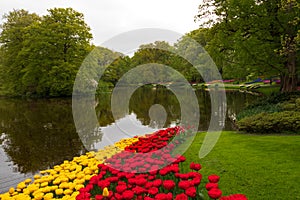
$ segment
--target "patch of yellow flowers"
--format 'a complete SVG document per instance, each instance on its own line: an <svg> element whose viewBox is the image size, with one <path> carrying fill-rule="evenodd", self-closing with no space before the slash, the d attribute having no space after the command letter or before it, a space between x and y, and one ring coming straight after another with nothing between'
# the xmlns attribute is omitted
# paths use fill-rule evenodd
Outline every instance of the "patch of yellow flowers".
<svg viewBox="0 0 300 200"><path fill-rule="evenodd" d="M75 200L77 195L79 194L79 189L83 188L86 181L89 181L91 177L98 173L98 164L106 162L105 160L120 152L124 150L124 148L133 143L139 140L137 138L130 138L126 139L123 139L113 145L108 146L103 149L101 149L97 152L89 152L79 157L74 157L72 161L65 161L60 165L56 165L53 169L49 169L42 171L38 174L34 176L34 180L30 179L27 179L19 183L16 188L10 188L9 191L3 194L0 194L0 200L30 200L28 199L41 200L59 199L68 200Z"/></svg>

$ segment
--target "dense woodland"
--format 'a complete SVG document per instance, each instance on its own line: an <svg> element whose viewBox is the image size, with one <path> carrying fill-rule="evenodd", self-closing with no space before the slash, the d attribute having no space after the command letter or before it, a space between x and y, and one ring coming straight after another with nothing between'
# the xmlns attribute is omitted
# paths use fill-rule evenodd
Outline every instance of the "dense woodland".
<svg viewBox="0 0 300 200"><path fill-rule="evenodd" d="M201 52L195 56L193 47L189 46L187 38L191 38L198 42L207 51L214 61L224 79L245 80L261 76L268 77L278 76L281 81L281 92L296 91L299 74L300 12L300 3L295 0L247 0L243 1L225 0L205 0L199 7L199 12L195 17L195 21L200 21L201 25L198 30L193 30L182 37L175 44L171 45L164 41L158 41L151 44L142 45L131 57L100 47L95 55L99 63L105 55L113 60L109 65L99 81L101 86L113 87L125 73L139 65L150 63L155 63L170 66L182 74L191 83L203 82L203 78L190 63L179 55L192 56L197 60L201 60ZM43 16L24 10L15 10L3 15L4 21L1 25L0 42L0 96L36 96L40 97L59 96L72 96L74 81L79 68L86 57L96 47L92 42L92 36L89 26L85 23L83 14L76 11L71 8L54 8L48 10L48 14ZM162 74L156 67L156 71L151 69L143 71L145 78ZM205 72L210 73L210 69L206 68ZM92 69L91 73L98 73ZM168 80L165 76L161 80ZM142 82L148 80L138 80Z"/></svg>

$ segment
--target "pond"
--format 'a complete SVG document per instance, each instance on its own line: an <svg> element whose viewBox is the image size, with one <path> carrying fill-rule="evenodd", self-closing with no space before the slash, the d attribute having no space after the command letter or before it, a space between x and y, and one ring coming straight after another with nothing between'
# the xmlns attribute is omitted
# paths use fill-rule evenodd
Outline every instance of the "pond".
<svg viewBox="0 0 300 200"><path fill-rule="evenodd" d="M72 112L72 98L38 99L0 99L0 192L5 192L10 186L14 186L25 178L30 177L39 171L50 168L66 160L70 160L75 156L81 155L88 150L101 148L114 142L120 139L118 132L122 129L134 135L142 134L137 130L132 130L130 122L144 128L140 130L151 132L161 127L166 127L173 126L180 123L180 107L176 96L169 90L165 88L161 88L141 87L134 92L130 99L128 112L113 116L111 109L111 93L103 93L97 96L95 103L95 111L99 124L99 128L96 134L89 138L89 142L82 141L83 137L80 138L75 127ZM233 118L242 108L261 97L233 90L231 91L226 91L227 107L224 130L234 130L234 126L229 118ZM206 131L210 122L211 108L211 104L209 92L202 90L196 90L195 93L198 99L200 114L199 131ZM162 105L167 113L163 122L158 120L156 121L149 117L149 110L152 105ZM116 136L113 140L105 140L105 134L113 134Z"/></svg>

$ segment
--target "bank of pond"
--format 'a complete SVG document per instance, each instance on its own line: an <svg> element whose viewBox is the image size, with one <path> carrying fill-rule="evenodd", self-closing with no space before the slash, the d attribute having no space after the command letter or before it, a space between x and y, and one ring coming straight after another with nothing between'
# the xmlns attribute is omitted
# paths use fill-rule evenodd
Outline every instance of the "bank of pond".
<svg viewBox="0 0 300 200"><path fill-rule="evenodd" d="M267 97L239 92L235 90L226 91L227 106L224 130L214 149L203 159L199 159L198 155L205 133L209 125L211 112L211 105L209 91L195 90L198 99L201 117L197 134L192 144L184 155L188 162L197 162L205 166L201 172L207 176L214 173L219 174L224 182L220 183L224 195L235 193L242 193L251 199L277 199L272 192L274 188L283 194L283 190L289 188L293 191L300 183L294 178L298 176L297 171L299 156L299 126L299 93L287 95L274 95ZM5 192L27 178L33 179L35 174L46 169L51 169L65 161L69 162L76 156L85 155L92 150L105 149L105 147L120 140L125 136L115 137L113 142L105 140L105 134L116 133L121 128L114 123L114 119L110 110L110 93L103 93L96 101L95 110L99 123L99 131L94 132L93 136L79 137L72 116L72 100L68 98L40 99L0 99L0 110L1 156L0 191ZM165 88L157 88L145 87L136 91L131 98L129 106L129 113L124 113L117 121L123 125L122 129L132 133L131 137L137 134L125 125L131 121L147 128L148 133L155 132L158 126L171 127L180 122L180 106L175 95ZM250 122L271 123L275 120L283 124L273 130L261 131L253 131L254 129L243 129L243 120L251 118ZM166 109L167 117L164 122L151 123L151 119L148 114L149 108L155 104L162 104ZM263 187L259 180L275 177L275 162L284 169L290 169L283 172L278 180L271 179L272 184L267 184ZM289 120L282 120L282 115L277 119L267 120L254 120L256 116L269 117L283 114ZM284 163L284 154L289 158L289 163ZM185 164L182 169L187 171L189 164ZM234 132L238 127L243 134ZM270 159L264 159L270 154L272 155ZM250 164L243 166L240 162ZM291 183L284 186L285 181ZM247 171L246 176L241 175ZM269 134L269 136L260 134Z"/></svg>

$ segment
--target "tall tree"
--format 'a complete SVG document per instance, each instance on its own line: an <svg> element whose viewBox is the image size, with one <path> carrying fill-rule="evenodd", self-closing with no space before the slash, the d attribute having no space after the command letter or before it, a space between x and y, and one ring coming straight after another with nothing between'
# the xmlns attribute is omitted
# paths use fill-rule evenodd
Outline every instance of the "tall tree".
<svg viewBox="0 0 300 200"><path fill-rule="evenodd" d="M92 37L90 29L84 21L84 15L70 8L55 8L47 10L50 13L42 18L41 23L34 23L30 28L29 35L22 50L22 55L27 61L22 80L26 90L39 95L48 96L46 95L54 96L69 95L72 93L73 85L77 72L84 58L91 49L90 41Z"/></svg>
<svg viewBox="0 0 300 200"><path fill-rule="evenodd" d="M111 63L105 71L103 75L103 81L111 83L115 86L122 76L129 70L131 66L131 62L130 57L126 56L120 56Z"/></svg>
<svg viewBox="0 0 300 200"><path fill-rule="evenodd" d="M3 73L6 78L7 85L6 90L15 95L61 96L66 95L71 95L76 74L83 60L87 54L92 48L90 44L92 37L90 29L84 21L84 15L70 8L55 8L49 10L47 15L40 17L35 14L31 14L24 10L16 10L3 17L7 20L2 26L2 31L0 37L1 49L4 59L1 66Z"/></svg>
<svg viewBox="0 0 300 200"><path fill-rule="evenodd" d="M201 82L203 81L203 77L199 74L198 70L202 71L202 75L211 73L210 68L206 63L207 61L208 55L205 51L204 47L206 46L208 41L210 40L208 36L208 29L203 28L199 28L201 29L194 30L190 32L185 35L175 44L176 50L176 51L180 55L184 55L184 57L190 61L192 61L195 66L193 66L186 60L182 58L180 58L181 62L184 62L181 64L175 64L175 66L178 66L181 73L185 75L190 82Z"/></svg>
<svg viewBox="0 0 300 200"><path fill-rule="evenodd" d="M166 82L170 81L171 71L167 69L162 65L171 66L172 62L173 55L171 50L173 47L164 41L156 41L156 42L148 44L141 45L138 50L131 59L132 68L139 66L141 66L139 74L135 74L131 77L130 81L135 81L147 83L151 83L154 80L162 82Z"/></svg>
<svg viewBox="0 0 300 200"><path fill-rule="evenodd" d="M21 83L22 71L25 67L21 58L20 53L23 47L23 43L26 39L27 35L27 28L31 26L32 24L40 21L40 17L37 15L21 9L22 10L14 10L8 13L3 15L4 22L1 26L0 43L1 58L0 71L1 69L0 78L2 80L1 89L6 92L3 94L9 94L13 93L18 95L21 94Z"/></svg>
<svg viewBox="0 0 300 200"><path fill-rule="evenodd" d="M209 42L207 48L214 53L213 57L218 57L222 59L221 65L230 66L226 69L232 71L236 70L241 72L245 72L249 71L267 75L276 74L280 75L281 81L281 92L296 91L297 83L297 67L299 64L299 41L300 3L295 0L247 0L243 1L229 0L205 0L203 4L199 6L199 10L198 19L202 19L206 16L211 16L210 20L202 24L211 27L211 32L215 37Z"/></svg>

